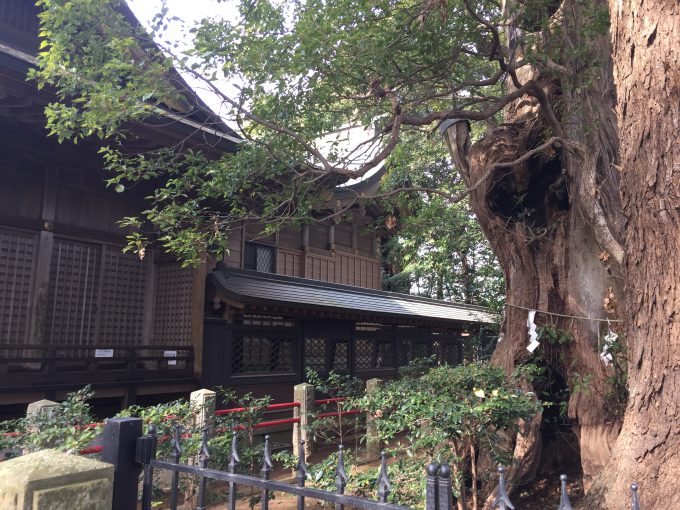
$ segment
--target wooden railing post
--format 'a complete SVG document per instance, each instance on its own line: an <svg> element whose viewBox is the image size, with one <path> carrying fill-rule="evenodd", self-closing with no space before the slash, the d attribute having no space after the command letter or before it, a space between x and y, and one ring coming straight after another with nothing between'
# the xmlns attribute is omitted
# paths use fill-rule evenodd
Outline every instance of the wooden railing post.
<svg viewBox="0 0 680 510"><path fill-rule="evenodd" d="M294 386L294 401L300 403L300 406L294 408L294 418L299 418L299 423L294 423L293 428L292 442L293 448L293 455L297 458L304 458L307 462L312 452L313 446L310 440L308 427L312 419L312 414L314 410L314 386L307 383L303 383ZM302 441L304 452L299 450Z"/></svg>

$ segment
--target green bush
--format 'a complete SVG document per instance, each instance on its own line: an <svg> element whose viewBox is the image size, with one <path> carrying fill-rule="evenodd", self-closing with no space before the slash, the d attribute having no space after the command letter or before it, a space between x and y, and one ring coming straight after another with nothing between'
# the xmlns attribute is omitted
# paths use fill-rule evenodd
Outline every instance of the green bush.
<svg viewBox="0 0 680 510"><path fill-rule="evenodd" d="M499 433L509 430L517 430L522 421L529 421L541 408L534 394L521 391L521 381L531 370L525 369L507 378L502 369L482 362L453 367L449 366L428 367L428 363L421 360L402 371L403 378L390 382L377 391L359 399L353 404L367 410L377 417L377 429L381 440L392 445L394 451L405 451L410 460L404 460L399 468L399 477L410 471L418 483L400 483L394 485L396 491L392 499L401 504L422 504L424 495L422 489L417 495L413 490L414 486L424 487L425 468L430 459L451 464L454 480L454 493L460 494L464 478L472 474L472 491L476 493L476 462L480 448L489 453L495 462L509 463L512 453L503 448L504 442L499 440ZM402 496L399 492L403 486L407 491Z"/></svg>

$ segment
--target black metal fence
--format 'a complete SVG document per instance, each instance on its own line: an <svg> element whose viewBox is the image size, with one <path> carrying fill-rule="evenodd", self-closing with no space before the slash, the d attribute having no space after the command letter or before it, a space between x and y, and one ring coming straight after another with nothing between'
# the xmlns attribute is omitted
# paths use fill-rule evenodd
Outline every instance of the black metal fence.
<svg viewBox="0 0 680 510"><path fill-rule="evenodd" d="M386 458L383 453L376 485L376 500L345 494L348 477L345 470L342 445L339 449L337 466L335 472L335 493L304 486L309 474L303 455L298 459L296 471L296 485L269 479L273 469L269 437L265 437L260 477L236 473L240 461L236 436L232 438L230 459L227 472L208 468L210 453L208 447L209 435L207 429L203 433L200 448L194 465L179 462L183 452L181 430L177 428L172 438L159 438L154 427L150 427L148 434L142 435L142 420L137 418L110 419L104 428L102 460L114 464L114 481L113 510L128 510L137 508L139 477L143 471L142 510L151 510L154 475L155 470L168 471L172 473L170 492L170 510L177 510L179 495L179 473L193 475L196 479L196 510L206 510L207 480L225 481L229 488L227 498L228 510L236 510L237 485L259 489L261 510L268 510L272 491L290 494L297 498L297 510L304 510L307 498L334 504L336 510L343 510L347 507L368 510L414 510L387 501L392 489L389 479ZM449 464L430 463L426 470L426 487L425 510L452 510L454 503L451 472ZM497 468L499 480L492 508L502 510L515 510L507 492L504 467ZM156 458L158 444L160 439L172 441L171 460L160 460ZM572 510L567 491L567 476L561 475L561 497L557 510ZM631 484L631 510L640 510L636 484ZM299 452L304 452L304 444L300 444Z"/></svg>

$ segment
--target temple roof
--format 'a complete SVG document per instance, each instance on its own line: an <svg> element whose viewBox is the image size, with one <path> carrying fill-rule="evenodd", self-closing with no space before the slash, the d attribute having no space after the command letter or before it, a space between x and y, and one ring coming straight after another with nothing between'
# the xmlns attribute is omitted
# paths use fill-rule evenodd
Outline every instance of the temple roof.
<svg viewBox="0 0 680 510"><path fill-rule="evenodd" d="M489 310L483 307L437 300L428 298L317 281L308 279L221 267L208 276L208 280L215 286L219 293L236 302L247 304L274 304L305 309L322 309L403 318L409 317L442 321L478 323L494 323L497 319Z"/></svg>

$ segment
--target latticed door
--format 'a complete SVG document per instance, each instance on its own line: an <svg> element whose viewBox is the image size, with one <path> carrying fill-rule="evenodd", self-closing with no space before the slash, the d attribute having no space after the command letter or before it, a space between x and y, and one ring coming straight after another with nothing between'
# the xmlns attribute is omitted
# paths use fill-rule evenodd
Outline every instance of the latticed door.
<svg viewBox="0 0 680 510"><path fill-rule="evenodd" d="M140 345L142 338L144 315L144 303L149 262L140 260L136 255L122 253L122 247L105 245L55 237L51 260L45 338L50 345L80 345L85 346L97 344L118 345Z"/></svg>
<svg viewBox="0 0 680 510"><path fill-rule="evenodd" d="M156 267L156 286L155 293L156 297L154 321L153 343L159 345L187 345L191 338L192 291L194 272L190 269L184 269L174 262L158 263Z"/></svg>
<svg viewBox="0 0 680 510"><path fill-rule="evenodd" d="M71 344L86 345L96 342L95 335L101 268L101 245L64 239L55 239L51 262L48 297L47 324L47 339L49 344Z"/></svg>
<svg viewBox="0 0 680 510"><path fill-rule="evenodd" d="M38 248L38 235L9 230L0 229L0 344L17 344L26 342L30 333L29 315L31 303L31 291L33 284L34 267Z"/></svg>

